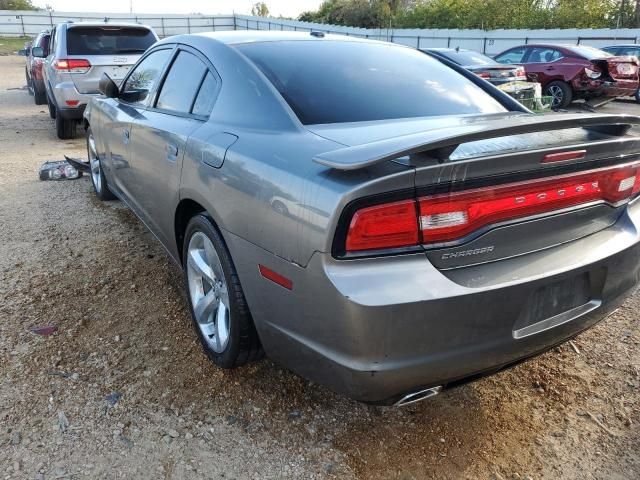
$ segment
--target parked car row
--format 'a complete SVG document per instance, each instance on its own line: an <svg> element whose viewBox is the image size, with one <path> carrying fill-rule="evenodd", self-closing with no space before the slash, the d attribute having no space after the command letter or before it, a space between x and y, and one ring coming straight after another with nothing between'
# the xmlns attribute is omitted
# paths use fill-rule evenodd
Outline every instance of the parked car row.
<svg viewBox="0 0 640 480"><path fill-rule="evenodd" d="M457 48L428 48L422 50L434 56L456 63L496 85L517 81L525 81L541 84L543 95L551 98L553 107L564 108L577 99L591 100L598 98L612 98L632 96L640 103L639 84L639 69L640 45L617 45L600 49L582 45L528 44L511 48L491 58L478 52Z"/></svg>
<svg viewBox="0 0 640 480"><path fill-rule="evenodd" d="M140 58L141 54L157 41L158 37L151 27L135 24L104 22L82 23L64 22L49 31L43 31L36 39L30 47L21 52L27 59L27 84L33 92L36 104L48 103L49 113L55 123L57 136L61 139L72 138L76 132L76 126L82 119L84 110L91 98L100 94L98 84L103 73L107 73L116 83L120 83L131 67Z"/></svg>

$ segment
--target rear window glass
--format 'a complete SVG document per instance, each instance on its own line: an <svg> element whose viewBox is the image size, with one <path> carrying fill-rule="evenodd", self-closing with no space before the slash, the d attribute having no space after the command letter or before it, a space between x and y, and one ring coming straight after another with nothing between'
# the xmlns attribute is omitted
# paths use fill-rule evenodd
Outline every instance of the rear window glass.
<svg viewBox="0 0 640 480"><path fill-rule="evenodd" d="M459 65L468 66L472 66L495 65L497 62L491 58L478 52L467 50L462 50L458 51L452 50L447 50L445 51L437 51L435 53L451 60Z"/></svg>
<svg viewBox="0 0 640 480"><path fill-rule="evenodd" d="M240 44L235 46L252 61L273 84L287 102L303 124L316 124L371 121L376 120L481 113L493 113L506 111L495 99L469 80L435 59L417 50L393 45L358 42L324 40L320 41L288 41Z"/></svg>
<svg viewBox="0 0 640 480"><path fill-rule="evenodd" d="M125 28L111 27L75 27L67 30L67 54L72 55L106 55L136 53L141 53L155 43L156 39L152 32L149 29L124 27Z"/></svg>
<svg viewBox="0 0 640 480"><path fill-rule="evenodd" d="M572 46L567 48L573 52L589 60L607 57L611 56L611 54L602 50L593 47L585 46Z"/></svg>

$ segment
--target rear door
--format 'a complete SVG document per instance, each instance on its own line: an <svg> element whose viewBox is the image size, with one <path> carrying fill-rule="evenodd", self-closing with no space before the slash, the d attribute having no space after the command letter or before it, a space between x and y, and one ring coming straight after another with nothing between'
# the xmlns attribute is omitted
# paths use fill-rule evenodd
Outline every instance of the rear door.
<svg viewBox="0 0 640 480"><path fill-rule="evenodd" d="M71 25L67 27L66 40L66 52L69 59L82 60L88 61L91 67L86 73L72 76L75 87L80 93L91 94L99 93L98 83L103 73L107 73L116 83L120 84L130 69L147 49L157 41L155 34L146 27L118 26L95 26Z"/></svg>
<svg viewBox="0 0 640 480"><path fill-rule="evenodd" d="M215 90L219 83L218 78L200 54L187 47L180 46L177 51L156 96L152 107L132 121L131 150L133 165L131 193L138 203L143 218L147 224L166 245L170 244L174 233L173 211L178 201L180 176L183 158L188 140L192 133L202 125L208 116L205 98L198 98L198 92Z"/></svg>
<svg viewBox="0 0 640 480"><path fill-rule="evenodd" d="M172 56L173 45L166 48L158 49L151 52L137 65L126 80L117 99L104 99L104 122L102 127L104 146L104 153L100 154L104 162L106 174L111 184L125 197L132 208L137 211L141 210L135 198L130 194L133 187L132 166L130 154L131 124L133 120L144 116L165 68Z"/></svg>
<svg viewBox="0 0 640 480"><path fill-rule="evenodd" d="M554 80L563 79L563 72L560 63L563 57L562 53L556 49L548 47L529 47L524 60L525 67L528 79L532 81L536 81L542 84L543 86Z"/></svg>

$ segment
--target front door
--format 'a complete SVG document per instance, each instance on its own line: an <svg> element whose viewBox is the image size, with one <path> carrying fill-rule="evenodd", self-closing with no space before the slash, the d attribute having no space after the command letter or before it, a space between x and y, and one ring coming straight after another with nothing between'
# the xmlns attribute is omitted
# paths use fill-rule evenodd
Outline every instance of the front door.
<svg viewBox="0 0 640 480"><path fill-rule="evenodd" d="M131 153L134 167L132 172L131 193L138 203L143 219L165 245L172 245L174 238L174 210L179 200L179 191L182 162L189 138L204 122L205 118L196 111L195 99L208 71L206 66L196 53L184 47L180 46L159 88L152 105L144 114L132 123L131 134Z"/></svg>

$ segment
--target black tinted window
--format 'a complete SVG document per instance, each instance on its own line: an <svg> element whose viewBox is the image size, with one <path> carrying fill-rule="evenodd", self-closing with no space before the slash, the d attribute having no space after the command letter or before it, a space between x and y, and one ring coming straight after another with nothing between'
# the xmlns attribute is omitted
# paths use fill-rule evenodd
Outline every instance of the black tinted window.
<svg viewBox="0 0 640 480"><path fill-rule="evenodd" d="M206 69L205 65L194 55L185 51L181 51L170 68L160 92L156 105L157 108L186 113L190 112L193 101Z"/></svg>
<svg viewBox="0 0 640 480"><path fill-rule="evenodd" d="M155 85L159 79L165 65L171 54L172 50L168 49L153 51L139 63L130 74L122 88L122 98L126 101L136 104L144 104L150 91L152 91Z"/></svg>
<svg viewBox="0 0 640 480"><path fill-rule="evenodd" d="M193 107L192 113L197 115L208 116L212 110L216 97L218 89L218 83L214 76L211 73L207 73L207 75L203 82Z"/></svg>
<svg viewBox="0 0 640 480"><path fill-rule="evenodd" d="M145 28L126 27L122 28L116 27L77 27L68 29L67 34L67 53L70 55L107 55L133 53L141 53L155 43L156 39L152 32Z"/></svg>
<svg viewBox="0 0 640 480"><path fill-rule="evenodd" d="M257 65L274 85L304 124L355 122L388 119L504 111L503 107L492 97L470 81L437 60L414 49L384 44L324 40L316 41L269 42L237 45L239 49Z"/></svg>

